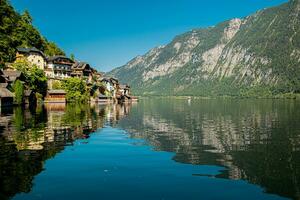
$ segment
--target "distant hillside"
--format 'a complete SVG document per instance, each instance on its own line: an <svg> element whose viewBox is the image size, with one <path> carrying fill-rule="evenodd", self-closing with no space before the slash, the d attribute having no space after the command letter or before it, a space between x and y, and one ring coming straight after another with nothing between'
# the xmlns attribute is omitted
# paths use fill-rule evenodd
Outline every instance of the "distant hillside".
<svg viewBox="0 0 300 200"><path fill-rule="evenodd" d="M44 52L48 55L64 55L64 53L55 43L47 41L47 39L41 35L37 29L32 25L32 19L29 13L26 11L22 14L17 13L14 9L10 4L8 0L1 0L0 3L0 65L2 65L6 62L10 62L14 60L16 48L20 46L25 47L35 47Z"/></svg>
<svg viewBox="0 0 300 200"><path fill-rule="evenodd" d="M130 84L136 94L143 95L197 95L204 96L219 95L242 96L262 96L279 94L284 93L300 93L300 0L292 0L280 6L262 10L251 16L241 19L233 19L205 29L197 29L178 36L169 44L165 46L154 48L144 55L136 57L125 65L111 71L108 75L114 76L122 82Z"/></svg>

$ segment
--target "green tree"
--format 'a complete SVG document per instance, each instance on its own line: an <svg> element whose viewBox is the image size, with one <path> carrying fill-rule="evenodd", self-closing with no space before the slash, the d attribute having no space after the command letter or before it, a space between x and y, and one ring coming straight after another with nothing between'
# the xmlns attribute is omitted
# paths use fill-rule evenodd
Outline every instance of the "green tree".
<svg viewBox="0 0 300 200"><path fill-rule="evenodd" d="M63 88L66 90L67 94L67 101L77 101L81 102L86 101L89 99L89 95L86 83L81 79L76 77L72 78L69 78L64 80L63 84Z"/></svg>
<svg viewBox="0 0 300 200"><path fill-rule="evenodd" d="M25 10L23 14L21 16L22 20L28 24L32 24L32 18L28 10Z"/></svg>
<svg viewBox="0 0 300 200"><path fill-rule="evenodd" d="M46 48L44 52L46 52L44 53L50 56L59 55L65 55L65 53L53 42L47 42Z"/></svg>
<svg viewBox="0 0 300 200"><path fill-rule="evenodd" d="M27 76L27 77L29 84L29 85L32 90L41 94L44 96L46 95L47 89L47 78L45 75L44 71L40 69L36 66L34 66L28 71Z"/></svg>
<svg viewBox="0 0 300 200"><path fill-rule="evenodd" d="M72 52L70 55L71 60L74 61L75 61L75 56Z"/></svg>
<svg viewBox="0 0 300 200"><path fill-rule="evenodd" d="M46 54L50 56L55 55L65 55L64 53L55 43L47 41L32 24L33 19L28 11L26 11L22 14L17 13L14 9L10 4L8 0L1 0L0 3L0 67L3 67L5 62L10 62L14 61L16 52L16 48L21 46L24 47L35 47L42 51Z"/></svg>
<svg viewBox="0 0 300 200"><path fill-rule="evenodd" d="M15 103L19 104L19 105L23 103L24 95L24 87L21 81L20 80L16 80L13 86L13 88L15 95Z"/></svg>
<svg viewBox="0 0 300 200"><path fill-rule="evenodd" d="M32 65L26 61L24 60L25 61L20 61L12 65L14 68L20 71L24 74L26 78L26 82L27 82L30 89L44 96L46 95L47 89L47 78L43 70L39 69L36 65Z"/></svg>

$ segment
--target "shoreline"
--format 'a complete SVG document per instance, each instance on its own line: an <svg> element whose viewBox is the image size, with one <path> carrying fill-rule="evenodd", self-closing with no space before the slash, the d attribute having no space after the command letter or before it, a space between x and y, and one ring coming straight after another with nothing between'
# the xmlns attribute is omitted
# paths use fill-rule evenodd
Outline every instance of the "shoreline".
<svg viewBox="0 0 300 200"><path fill-rule="evenodd" d="M158 98L166 98L185 99L204 99L208 100L213 99L271 99L269 100L274 99L272 100L279 99L283 99L296 100L300 100L300 94L284 94L280 95L265 97L250 97L252 96L247 97L237 96L206 96L208 97L200 96L173 96L159 95L155 95L151 96L147 95L143 96L144 95L137 95L138 98L139 96L139 99Z"/></svg>

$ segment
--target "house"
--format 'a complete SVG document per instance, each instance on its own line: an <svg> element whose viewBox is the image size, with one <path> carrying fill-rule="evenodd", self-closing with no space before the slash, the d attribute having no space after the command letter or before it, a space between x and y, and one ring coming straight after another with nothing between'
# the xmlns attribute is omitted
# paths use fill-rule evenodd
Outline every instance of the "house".
<svg viewBox="0 0 300 200"><path fill-rule="evenodd" d="M94 77L95 75L95 79L98 80L103 76L103 73L97 71L96 69L92 68L92 70L93 73L92 73Z"/></svg>
<svg viewBox="0 0 300 200"><path fill-rule="evenodd" d="M93 77L92 76L93 69L92 69L88 63L82 62L75 62L72 67L72 71L71 75L72 77L85 78L90 82L91 82Z"/></svg>
<svg viewBox="0 0 300 200"><path fill-rule="evenodd" d="M45 98L45 102L50 103L66 103L66 94L68 94L64 91L66 90L49 90L48 89L47 94Z"/></svg>
<svg viewBox="0 0 300 200"><path fill-rule="evenodd" d="M74 63L74 61L64 56L54 56L47 59L48 63L46 68L45 69L45 73L48 78L53 78L62 79L71 77L72 67L72 66Z"/></svg>
<svg viewBox="0 0 300 200"><path fill-rule="evenodd" d="M120 85L119 87L119 91L118 92L120 95L121 96L117 99L121 102L122 102L126 101L131 100L130 91L130 86L126 85Z"/></svg>
<svg viewBox="0 0 300 200"><path fill-rule="evenodd" d="M6 81L10 84L8 85L13 85L13 84L16 80L20 80L22 82L26 82L26 78L24 74L20 71L16 70L3 70L3 76L8 80Z"/></svg>
<svg viewBox="0 0 300 200"><path fill-rule="evenodd" d="M24 59L31 63L31 64L35 65L39 68L43 70L45 69L47 61L46 57L43 52L34 47L30 48L26 48L20 47L21 48L17 48L16 59L16 61L24 60Z"/></svg>
<svg viewBox="0 0 300 200"><path fill-rule="evenodd" d="M13 105L14 98L14 94L8 90L5 86L6 85L1 85L0 88L0 107L9 106Z"/></svg>
<svg viewBox="0 0 300 200"><path fill-rule="evenodd" d="M100 94L98 96L98 100L97 98L96 102L101 103L109 103L111 101L111 97L107 97L106 95Z"/></svg>
<svg viewBox="0 0 300 200"><path fill-rule="evenodd" d="M119 88L119 90L122 96L128 96L129 98L130 94L130 86L128 85L120 85Z"/></svg>
<svg viewBox="0 0 300 200"><path fill-rule="evenodd" d="M119 87L119 81L117 79L109 77L102 77L100 81L106 86L106 90L111 93L113 98L118 98L119 94L118 95Z"/></svg>

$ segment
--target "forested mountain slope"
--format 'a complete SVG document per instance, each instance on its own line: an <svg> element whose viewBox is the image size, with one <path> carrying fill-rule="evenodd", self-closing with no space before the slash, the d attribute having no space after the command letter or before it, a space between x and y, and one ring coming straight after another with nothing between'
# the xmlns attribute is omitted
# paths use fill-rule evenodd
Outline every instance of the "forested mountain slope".
<svg viewBox="0 0 300 200"><path fill-rule="evenodd" d="M22 14L17 13L7 0L1 0L0 3L0 65L3 66L5 62L12 62L15 58L16 47L35 47L44 52L45 54L50 56L55 55L64 55L64 53L55 43L47 41L47 39L41 35L37 29L32 25L32 18L27 10Z"/></svg>
<svg viewBox="0 0 300 200"><path fill-rule="evenodd" d="M107 74L116 77L122 82L126 82L132 86L134 93L141 95L191 95L208 96L215 95L248 96L256 95L258 96L273 95L285 93L300 93L300 0L291 0L288 2L279 6L262 10L248 17L241 19L234 19L219 24L213 27L197 29L191 31L175 37L173 41L165 46L158 47L151 50L143 56L138 56L123 66L115 69Z"/></svg>

